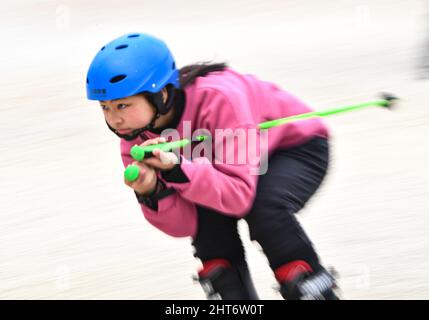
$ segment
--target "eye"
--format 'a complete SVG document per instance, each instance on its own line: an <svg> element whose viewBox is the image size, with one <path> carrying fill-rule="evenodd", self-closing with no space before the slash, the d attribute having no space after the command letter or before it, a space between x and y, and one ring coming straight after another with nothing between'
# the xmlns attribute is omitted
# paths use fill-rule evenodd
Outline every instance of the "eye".
<svg viewBox="0 0 429 320"><path fill-rule="evenodd" d="M118 110L121 110L129 106L128 104L118 104L117 106Z"/></svg>
<svg viewBox="0 0 429 320"><path fill-rule="evenodd" d="M107 106L103 105L100 105L100 106L103 111L106 110L107 110Z"/></svg>

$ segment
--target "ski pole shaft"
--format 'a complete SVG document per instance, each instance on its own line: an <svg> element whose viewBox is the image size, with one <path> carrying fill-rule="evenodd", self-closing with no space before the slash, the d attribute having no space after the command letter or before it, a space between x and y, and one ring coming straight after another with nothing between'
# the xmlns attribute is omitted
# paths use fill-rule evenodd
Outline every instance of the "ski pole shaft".
<svg viewBox="0 0 429 320"><path fill-rule="evenodd" d="M296 115L264 122L258 125L260 129L267 129L295 121L306 120L313 118L325 117L331 115L347 112L367 107L373 106L390 107L391 103L387 100L378 100L352 105L346 106L338 108L334 108L320 111L315 111Z"/></svg>

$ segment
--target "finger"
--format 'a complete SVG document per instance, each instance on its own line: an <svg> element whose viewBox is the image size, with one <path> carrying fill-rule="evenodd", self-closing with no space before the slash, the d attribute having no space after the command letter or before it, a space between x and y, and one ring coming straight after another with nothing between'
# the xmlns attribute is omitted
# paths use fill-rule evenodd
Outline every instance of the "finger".
<svg viewBox="0 0 429 320"><path fill-rule="evenodd" d="M138 167L139 169L139 176L142 175L144 175L147 171L147 166L142 162L137 161L133 161L132 164L133 165Z"/></svg>
<svg viewBox="0 0 429 320"><path fill-rule="evenodd" d="M138 186L142 186L140 185L144 184L146 178L146 174L144 173L140 173L137 179L137 180L134 181L134 183Z"/></svg>
<svg viewBox="0 0 429 320"><path fill-rule="evenodd" d="M174 164L178 163L178 159L176 155L174 153L168 152L163 151L159 149L154 149L153 152L154 157L150 158L144 160L144 163L149 166L153 167L157 169L164 169L169 168Z"/></svg>
<svg viewBox="0 0 429 320"><path fill-rule="evenodd" d="M145 159L144 162L144 164L152 168L157 169L161 169L163 168L163 164L161 163L160 159L155 156L155 157Z"/></svg>
<svg viewBox="0 0 429 320"><path fill-rule="evenodd" d="M174 153L170 152L165 152L161 150L159 150L159 158L164 165L169 165L176 164L178 160L176 155Z"/></svg>
<svg viewBox="0 0 429 320"><path fill-rule="evenodd" d="M165 152L159 149L154 149L152 153L162 164L167 165L171 164L172 162L171 156L170 158L168 154L168 153Z"/></svg>
<svg viewBox="0 0 429 320"><path fill-rule="evenodd" d="M154 148L156 149L153 149L152 153L154 156L155 157L159 159L160 157L160 151L162 151L158 148Z"/></svg>

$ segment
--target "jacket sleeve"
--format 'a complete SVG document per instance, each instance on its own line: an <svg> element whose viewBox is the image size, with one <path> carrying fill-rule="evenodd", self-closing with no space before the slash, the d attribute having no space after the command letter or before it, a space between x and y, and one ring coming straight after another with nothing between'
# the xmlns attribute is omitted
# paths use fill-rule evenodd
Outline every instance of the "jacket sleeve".
<svg viewBox="0 0 429 320"><path fill-rule="evenodd" d="M143 214L148 221L155 227L172 236L177 237L195 236L197 229L197 214L195 205L183 197L172 188L167 188L158 194L147 197L142 197L135 193ZM129 152L132 144L121 139L121 158L125 168L134 161L133 160Z"/></svg>
<svg viewBox="0 0 429 320"><path fill-rule="evenodd" d="M255 173L258 169L260 158L259 142L260 134L248 110L246 97L241 97L239 93L227 97L223 93L210 90L206 93L205 100L207 104L204 109L204 119L209 119L204 123L200 124L212 134L213 146L212 151L214 155L211 162L207 157L199 157L189 160L181 156L181 161L170 171L160 173L169 187L173 187L184 199L197 204L208 207L230 216L242 217L250 210L255 196L258 177ZM241 132L245 138L244 142L233 143L233 152L229 152L225 142L229 139L217 139L216 129L230 129L223 132L227 137L234 138L235 133ZM254 156L250 157L246 147L249 135L253 133L257 142L248 148L258 148ZM239 158L243 159L243 152L245 161L238 162ZM219 157L219 153L223 147L223 154ZM235 161L225 161L227 157ZM234 158L230 158L233 153Z"/></svg>

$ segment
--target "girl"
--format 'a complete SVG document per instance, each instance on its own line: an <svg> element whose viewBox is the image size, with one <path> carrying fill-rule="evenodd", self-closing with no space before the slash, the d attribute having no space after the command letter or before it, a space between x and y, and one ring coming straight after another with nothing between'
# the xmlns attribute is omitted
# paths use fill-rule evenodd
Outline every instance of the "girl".
<svg viewBox="0 0 429 320"><path fill-rule="evenodd" d="M203 262L198 278L209 299L258 299L247 265L243 248L237 229L238 219L245 219L248 225L251 239L259 243L280 286L280 293L286 299L338 299L333 291L335 284L333 277L324 269L310 240L294 216L305 204L318 188L326 173L329 159L328 128L318 119L294 122L268 130L268 143L258 150L257 163L261 164L263 151L268 153L268 167L263 174L250 174L256 163L247 157L244 163L230 163L223 161L210 161L212 154L190 158L180 154L155 150L152 157L136 162L130 157L130 148L137 144L142 146L166 142L165 137L160 137L163 130L174 129L183 134L185 125L191 128L191 132L202 129L214 136L217 129L240 129L248 140L252 130L258 132L258 142L262 138L256 124L269 120L312 111L307 105L272 83L262 81L253 76L240 74L223 64L195 64L177 70L172 54L163 41L147 34L136 33L123 35L102 47L91 63L87 76L87 97L100 103L108 128L121 139L121 154L124 165L134 164L140 167L139 178L133 182L125 181L134 191L146 219L157 228L174 237L191 237L195 255ZM242 145L233 147L233 155L238 156L242 150ZM225 143L215 141L216 150Z"/></svg>

